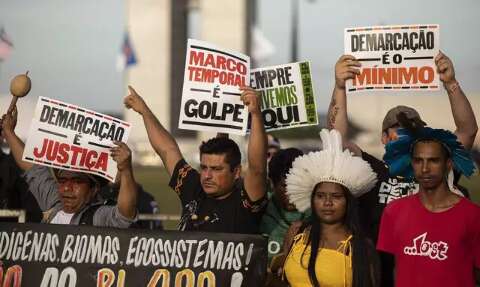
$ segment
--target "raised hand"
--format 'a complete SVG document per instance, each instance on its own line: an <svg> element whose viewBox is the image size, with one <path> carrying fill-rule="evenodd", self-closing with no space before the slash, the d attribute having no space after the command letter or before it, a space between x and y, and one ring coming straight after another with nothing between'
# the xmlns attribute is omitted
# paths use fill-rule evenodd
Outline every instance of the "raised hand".
<svg viewBox="0 0 480 287"><path fill-rule="evenodd" d="M439 53L435 58L435 63L437 67L437 71L440 79L444 84L446 86L452 83L456 82L454 67L452 61L446 55L441 52L439 52Z"/></svg>
<svg viewBox="0 0 480 287"><path fill-rule="evenodd" d="M340 57L335 65L335 84L337 89L345 89L345 82L349 79L353 79L356 75L360 74L359 68L361 65L361 63L355 59L356 58L350 55L344 55Z"/></svg>
<svg viewBox="0 0 480 287"><path fill-rule="evenodd" d="M110 151L111 155L113 159L117 164L117 167L120 172L125 171L123 170L131 169L132 165L131 151L128 146L124 143L123 142L113 141L116 146L111 148Z"/></svg>
<svg viewBox="0 0 480 287"><path fill-rule="evenodd" d="M124 104L127 109L132 109L137 112L141 114L143 114L148 108L145 102L142 97L138 95L138 94L134 89L133 87L129 86L128 87L129 91L129 95L124 98Z"/></svg>
<svg viewBox="0 0 480 287"><path fill-rule="evenodd" d="M247 106L248 110L252 115L255 114L259 114L261 113L259 96L258 96L256 91L250 87L246 86L242 87L239 88L242 92L241 97L242 102Z"/></svg>
<svg viewBox="0 0 480 287"><path fill-rule="evenodd" d="M17 123L17 117L18 113L15 105L14 108L6 114L3 115L1 120L1 124L2 136L5 136L5 133L13 133Z"/></svg>

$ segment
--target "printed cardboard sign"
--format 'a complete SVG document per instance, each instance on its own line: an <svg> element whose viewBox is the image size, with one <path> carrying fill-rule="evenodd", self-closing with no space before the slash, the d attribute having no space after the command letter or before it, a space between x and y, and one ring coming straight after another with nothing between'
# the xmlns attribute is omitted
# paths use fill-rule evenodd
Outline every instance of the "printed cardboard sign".
<svg viewBox="0 0 480 287"><path fill-rule="evenodd" d="M251 79L250 86L259 92L261 99L261 107L266 130L271 131L318 124L318 122L315 99L312 84L310 66L309 62L299 62L289 64L256 69L251 71Z"/></svg>
<svg viewBox="0 0 480 287"><path fill-rule="evenodd" d="M130 124L121 120L70 104L44 97L39 97L24 150L23 160L37 164L49 166L55 168L92 173L103 177L113 182L117 172L117 165L110 155L109 149L114 146L113 141L127 142L128 136L131 128Z"/></svg>
<svg viewBox="0 0 480 287"><path fill-rule="evenodd" d="M245 55L220 48L206 42L190 39L188 41L180 117L179 128L192 130L207 131L245 135L248 118L248 110L243 104L240 98L241 93L239 87L248 85L250 81L250 58Z"/></svg>
<svg viewBox="0 0 480 287"><path fill-rule="evenodd" d="M434 60L439 51L440 42L439 37L439 25L420 25L386 26L358 28L346 28L344 35L345 54L353 55L362 65L360 72L353 80L347 80L347 93L355 93L361 91L382 91L387 90L402 91L419 90L439 90L439 78Z"/></svg>

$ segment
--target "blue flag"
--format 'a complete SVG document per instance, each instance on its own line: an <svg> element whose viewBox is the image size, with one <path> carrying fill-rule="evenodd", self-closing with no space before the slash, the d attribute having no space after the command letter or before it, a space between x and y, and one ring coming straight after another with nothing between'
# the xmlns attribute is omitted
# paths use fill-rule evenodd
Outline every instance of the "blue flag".
<svg viewBox="0 0 480 287"><path fill-rule="evenodd" d="M132 45L130 39L128 32L125 32L120 54L117 63L117 67L119 71L121 71L137 63L137 59Z"/></svg>

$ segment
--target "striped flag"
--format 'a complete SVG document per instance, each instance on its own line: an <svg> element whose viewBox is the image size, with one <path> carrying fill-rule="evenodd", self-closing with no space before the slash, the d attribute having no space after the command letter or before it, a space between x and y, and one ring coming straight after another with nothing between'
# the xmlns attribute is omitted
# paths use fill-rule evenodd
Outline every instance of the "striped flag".
<svg viewBox="0 0 480 287"><path fill-rule="evenodd" d="M10 55L11 52L13 48L13 45L11 41L6 33L4 27L0 28L0 61L6 60Z"/></svg>

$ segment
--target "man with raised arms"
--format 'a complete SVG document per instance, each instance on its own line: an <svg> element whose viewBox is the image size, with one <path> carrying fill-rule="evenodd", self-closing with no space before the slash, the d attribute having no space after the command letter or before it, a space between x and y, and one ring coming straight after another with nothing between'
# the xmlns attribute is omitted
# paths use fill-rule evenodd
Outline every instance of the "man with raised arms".
<svg viewBox="0 0 480 287"><path fill-rule="evenodd" d="M266 192L266 164L267 142L259 101L254 90L248 87L241 88L242 92L241 98L251 115L251 131L248 147L248 165L243 180L241 176L241 155L237 143L226 137L220 137L212 138L200 145L200 171L196 171L184 160L176 141L172 136L162 125L144 101L133 88L129 87L130 93L124 100L125 106L134 110L142 116L148 136L153 148L161 158L166 169L171 177L170 186L179 196L182 204L182 217L179 226L179 230L236 233L258 233L259 225L267 201Z"/></svg>

